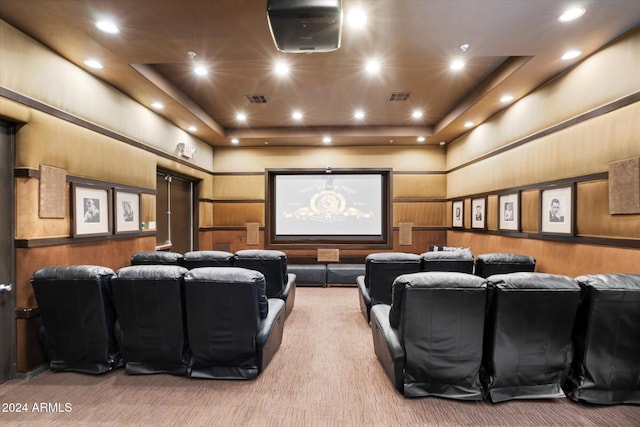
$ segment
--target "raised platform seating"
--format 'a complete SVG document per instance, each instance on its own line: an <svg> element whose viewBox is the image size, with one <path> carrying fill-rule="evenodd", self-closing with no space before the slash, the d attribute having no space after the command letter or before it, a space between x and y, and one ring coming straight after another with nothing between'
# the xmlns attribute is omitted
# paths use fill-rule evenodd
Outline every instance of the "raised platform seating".
<svg viewBox="0 0 640 427"><path fill-rule="evenodd" d="M327 266L324 264L288 264L287 268L287 272L296 275L296 285L306 287L325 287L327 284Z"/></svg>
<svg viewBox="0 0 640 427"><path fill-rule="evenodd" d="M327 286L345 285L356 286L357 282L357 277L365 274L365 264L327 264Z"/></svg>

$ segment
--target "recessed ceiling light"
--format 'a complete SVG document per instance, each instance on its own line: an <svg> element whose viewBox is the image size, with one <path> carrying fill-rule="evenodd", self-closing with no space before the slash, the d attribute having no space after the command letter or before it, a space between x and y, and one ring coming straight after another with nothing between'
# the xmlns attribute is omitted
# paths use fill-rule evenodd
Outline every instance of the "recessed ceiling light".
<svg viewBox="0 0 640 427"><path fill-rule="evenodd" d="M194 73L200 76L205 76L209 73L208 69L204 66L202 65L198 65L194 67Z"/></svg>
<svg viewBox="0 0 640 427"><path fill-rule="evenodd" d="M198 128L195 126L189 126L187 130L191 132L197 132Z"/></svg>
<svg viewBox="0 0 640 427"><path fill-rule="evenodd" d="M470 121L468 121L464 123L464 127L466 128L470 128L474 126L474 123Z"/></svg>
<svg viewBox="0 0 640 427"><path fill-rule="evenodd" d="M357 7L350 10L347 15L347 21L350 27L356 29L361 29L365 27L368 19L366 14L363 9Z"/></svg>
<svg viewBox="0 0 640 427"><path fill-rule="evenodd" d="M456 71L463 69L465 65L465 62L461 59L457 59L453 61L452 61L450 65L450 69Z"/></svg>
<svg viewBox="0 0 640 427"><path fill-rule="evenodd" d="M247 116L246 114L242 112L238 112L236 115L236 120L238 121L245 122L247 120Z"/></svg>
<svg viewBox="0 0 640 427"><path fill-rule="evenodd" d="M584 15L585 11L585 9L580 7L574 7L569 9L568 9L559 16L558 20L561 22L569 22L579 18Z"/></svg>
<svg viewBox="0 0 640 427"><path fill-rule="evenodd" d="M513 100L514 98L513 96L509 94L504 94L500 99L501 102L503 103L507 103Z"/></svg>
<svg viewBox="0 0 640 427"><path fill-rule="evenodd" d="M233 138L230 140L232 144L237 144L239 143L239 139L237 138Z"/></svg>
<svg viewBox="0 0 640 427"><path fill-rule="evenodd" d="M365 66L366 71L371 74L378 74L381 68L381 64L379 60L375 58L368 60Z"/></svg>
<svg viewBox="0 0 640 427"><path fill-rule="evenodd" d="M419 119L423 117L423 111L419 110L414 110L412 113L412 118L417 119Z"/></svg>
<svg viewBox="0 0 640 427"><path fill-rule="evenodd" d="M358 120L360 120L364 118L365 116L365 114L363 110L356 110L354 113L354 118Z"/></svg>
<svg viewBox="0 0 640 427"><path fill-rule="evenodd" d="M103 69L103 65L97 60L95 59L88 59L84 61L84 64L91 68L96 69Z"/></svg>
<svg viewBox="0 0 640 427"><path fill-rule="evenodd" d="M274 70L277 75L284 76L288 75L290 70L289 66L286 62L282 61L277 61L274 67Z"/></svg>
<svg viewBox="0 0 640 427"><path fill-rule="evenodd" d="M325 144L330 144L332 142L332 138L328 136L324 136L326 137L323 137L322 142Z"/></svg>
<svg viewBox="0 0 640 427"><path fill-rule="evenodd" d="M303 116L302 112L298 111L294 111L292 114L292 118L295 120L300 120L304 117Z"/></svg>
<svg viewBox="0 0 640 427"><path fill-rule="evenodd" d="M115 34L119 33L119 28L111 21L104 20L100 20L100 21L95 22L95 26L102 31L111 34Z"/></svg>
<svg viewBox="0 0 640 427"><path fill-rule="evenodd" d="M417 136L417 141L420 142L424 142L426 138L423 136L419 136L418 138Z"/></svg>
<svg viewBox="0 0 640 427"><path fill-rule="evenodd" d="M570 50L563 54L561 58L563 60L568 60L573 59L581 55L581 51L575 50Z"/></svg>
<svg viewBox="0 0 640 427"><path fill-rule="evenodd" d="M160 102L154 102L150 105L155 109L163 109L164 107L164 105Z"/></svg>
<svg viewBox="0 0 640 427"><path fill-rule="evenodd" d="M439 144L441 146L445 146L446 142L444 141L440 141Z"/></svg>

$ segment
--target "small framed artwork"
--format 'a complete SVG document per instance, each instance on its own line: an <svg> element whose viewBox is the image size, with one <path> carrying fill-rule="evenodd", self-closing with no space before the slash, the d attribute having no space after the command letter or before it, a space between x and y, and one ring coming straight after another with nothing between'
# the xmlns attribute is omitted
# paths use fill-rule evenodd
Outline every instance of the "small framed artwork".
<svg viewBox="0 0 640 427"><path fill-rule="evenodd" d="M471 209L472 219L471 223L473 229L482 229L486 228L486 198L475 198L471 200L472 211Z"/></svg>
<svg viewBox="0 0 640 427"><path fill-rule="evenodd" d="M572 235L574 234L574 225L573 221L575 204L574 192L574 184L567 186L554 186L541 189L540 202L540 233L546 233Z"/></svg>
<svg viewBox="0 0 640 427"><path fill-rule="evenodd" d="M499 230L515 231L519 231L520 227L519 220L519 206L520 202L519 197L519 192L500 195L499 198Z"/></svg>
<svg viewBox="0 0 640 427"><path fill-rule="evenodd" d="M462 228L464 223L464 200L458 200L453 202L452 209L452 228Z"/></svg>
<svg viewBox="0 0 640 427"><path fill-rule="evenodd" d="M114 202L115 206L115 233L117 234L140 231L140 194L125 191L115 190Z"/></svg>
<svg viewBox="0 0 640 427"><path fill-rule="evenodd" d="M97 186L72 183L73 223L73 237L90 236L98 236L111 234L112 227L111 214L111 204L110 189Z"/></svg>

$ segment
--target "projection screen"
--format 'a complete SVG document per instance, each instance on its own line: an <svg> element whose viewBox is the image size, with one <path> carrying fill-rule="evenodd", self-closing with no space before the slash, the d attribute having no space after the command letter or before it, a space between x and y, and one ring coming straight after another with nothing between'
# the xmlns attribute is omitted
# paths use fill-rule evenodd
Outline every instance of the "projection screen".
<svg viewBox="0 0 640 427"><path fill-rule="evenodd" d="M274 174L270 181L271 219L272 233L275 240L315 239L321 241L328 239L363 241L379 241L386 238L387 220L387 195L388 175L380 172L372 173L328 173L296 173Z"/></svg>

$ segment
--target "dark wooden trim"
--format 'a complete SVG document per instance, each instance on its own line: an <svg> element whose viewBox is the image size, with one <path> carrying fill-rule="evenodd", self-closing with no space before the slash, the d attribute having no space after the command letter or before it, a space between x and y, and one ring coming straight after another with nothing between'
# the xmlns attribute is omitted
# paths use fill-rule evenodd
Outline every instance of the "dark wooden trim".
<svg viewBox="0 0 640 427"><path fill-rule="evenodd" d="M15 319L22 319L27 320L35 318L40 317L40 312L38 307L34 307L36 308L16 308L15 311Z"/></svg>
<svg viewBox="0 0 640 427"><path fill-rule="evenodd" d="M246 203L265 203L265 199L214 199L209 200L213 203L231 204Z"/></svg>
<svg viewBox="0 0 640 427"><path fill-rule="evenodd" d="M415 203L436 202L446 202L450 199L444 198L393 198L391 203Z"/></svg>
<svg viewBox="0 0 640 427"><path fill-rule="evenodd" d="M168 154L160 150L137 141L129 137L125 136L86 120L56 108L3 87L0 87L0 96L4 97L60 119L100 134L127 144L155 155L184 165L207 174L211 174L211 171L199 166Z"/></svg>
<svg viewBox="0 0 640 427"><path fill-rule="evenodd" d="M259 175L261 176L265 176L265 172L264 171L262 172L210 172L210 175L215 176L255 176Z"/></svg>
<svg viewBox="0 0 640 427"><path fill-rule="evenodd" d="M15 168L14 171L14 178L40 178L40 171L36 169L26 168Z"/></svg>
<svg viewBox="0 0 640 427"><path fill-rule="evenodd" d="M445 175L449 172L445 171L399 171L395 170L393 171L394 175Z"/></svg>
<svg viewBox="0 0 640 427"><path fill-rule="evenodd" d="M640 101L640 91L616 100L607 104L560 123L511 143L448 170L448 173L456 171L492 157L519 147L525 144L563 130L575 125L611 112L625 107Z"/></svg>
<svg viewBox="0 0 640 427"><path fill-rule="evenodd" d="M115 234L101 236L79 237L75 238L69 237L43 238L33 239L14 239L14 248L33 248L40 247L57 246L69 244L75 244L100 241L129 239L147 237L156 235L156 231L141 231L137 233Z"/></svg>

